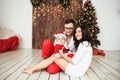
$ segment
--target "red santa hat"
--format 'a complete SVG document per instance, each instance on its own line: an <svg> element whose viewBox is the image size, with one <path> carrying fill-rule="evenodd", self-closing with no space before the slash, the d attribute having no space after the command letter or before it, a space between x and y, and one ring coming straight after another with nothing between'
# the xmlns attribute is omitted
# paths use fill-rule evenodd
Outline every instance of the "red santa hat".
<svg viewBox="0 0 120 80"><path fill-rule="evenodd" d="M65 38L66 38L65 34L62 32L56 32L54 35L55 37L62 36Z"/></svg>

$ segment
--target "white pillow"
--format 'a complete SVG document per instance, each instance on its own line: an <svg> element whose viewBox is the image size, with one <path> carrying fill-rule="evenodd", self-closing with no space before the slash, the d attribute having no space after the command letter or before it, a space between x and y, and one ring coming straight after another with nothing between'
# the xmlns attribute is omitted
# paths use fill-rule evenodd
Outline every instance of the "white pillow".
<svg viewBox="0 0 120 80"><path fill-rule="evenodd" d="M0 39L8 39L9 37L16 36L20 39L20 35L18 34L14 31L10 29L2 28L0 30Z"/></svg>

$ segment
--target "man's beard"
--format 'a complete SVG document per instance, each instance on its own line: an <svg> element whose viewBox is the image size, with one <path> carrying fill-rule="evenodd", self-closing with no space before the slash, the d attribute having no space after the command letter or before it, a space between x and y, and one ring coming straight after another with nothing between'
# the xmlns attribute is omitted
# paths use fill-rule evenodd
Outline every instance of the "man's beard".
<svg viewBox="0 0 120 80"><path fill-rule="evenodd" d="M66 34L67 37L74 35L72 33L68 35Z"/></svg>

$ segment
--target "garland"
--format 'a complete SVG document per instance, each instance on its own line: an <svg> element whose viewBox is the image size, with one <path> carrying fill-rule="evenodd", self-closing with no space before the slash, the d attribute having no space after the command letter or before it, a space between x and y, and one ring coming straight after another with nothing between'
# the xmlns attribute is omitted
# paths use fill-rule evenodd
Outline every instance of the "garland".
<svg viewBox="0 0 120 80"><path fill-rule="evenodd" d="M36 6L34 7L41 5L42 4L44 0L31 0L31 2L32 6Z"/></svg>
<svg viewBox="0 0 120 80"><path fill-rule="evenodd" d="M32 6L36 6L35 7L40 5L45 2L43 1L45 0L31 0L31 2ZM69 6L70 4L70 0L60 0L60 5L61 5L65 8Z"/></svg>
<svg viewBox="0 0 120 80"><path fill-rule="evenodd" d="M65 7L69 7L70 3L70 0L60 0L60 4L64 7L67 8Z"/></svg>

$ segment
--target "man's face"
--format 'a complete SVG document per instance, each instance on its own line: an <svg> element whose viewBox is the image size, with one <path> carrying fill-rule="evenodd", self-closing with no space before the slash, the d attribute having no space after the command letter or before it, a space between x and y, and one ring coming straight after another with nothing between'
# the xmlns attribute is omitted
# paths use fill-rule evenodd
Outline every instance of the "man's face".
<svg viewBox="0 0 120 80"><path fill-rule="evenodd" d="M70 24L65 24L64 27L65 32L66 36L71 36L73 31L74 25L73 23L68 23Z"/></svg>

